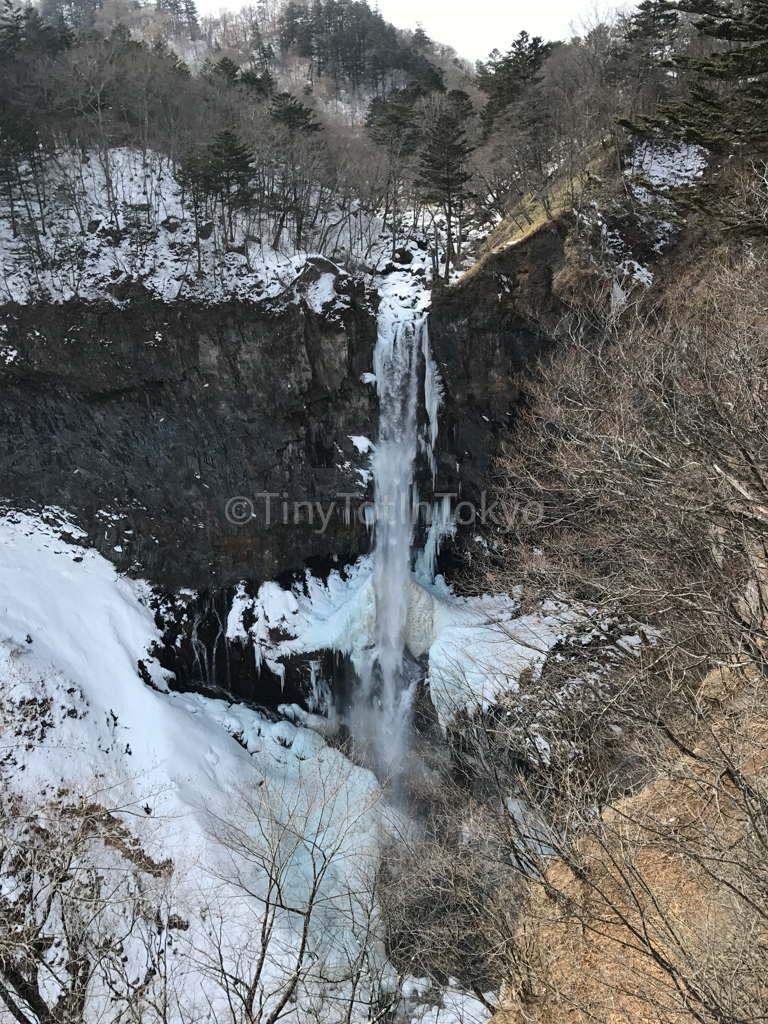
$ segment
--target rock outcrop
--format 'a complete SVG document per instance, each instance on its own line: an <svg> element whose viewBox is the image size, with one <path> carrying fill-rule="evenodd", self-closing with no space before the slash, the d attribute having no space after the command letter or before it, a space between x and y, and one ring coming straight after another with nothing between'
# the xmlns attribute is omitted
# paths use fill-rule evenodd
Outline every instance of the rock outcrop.
<svg viewBox="0 0 768 1024"><path fill-rule="evenodd" d="M360 379L369 370L376 336L375 317L363 291L346 279L347 299L324 316L302 302L254 305L235 302L205 305L187 301L165 304L139 292L119 307L109 301L6 307L0 309L0 445L2 449L2 499L18 507L63 506L88 533L89 542L117 565L169 588L222 588L240 580L274 579L315 559L353 559L369 545L365 524L333 515L323 531L316 504L332 502L339 492L365 494L365 478L357 471L367 463L348 435L369 435L375 411L375 389ZM313 523L307 506L295 510L295 502L313 503ZM269 524L264 493L272 493ZM241 495L246 502L227 505Z"/></svg>
<svg viewBox="0 0 768 1024"><path fill-rule="evenodd" d="M519 243L492 254L456 285L434 294L430 323L431 348L445 386L438 445L439 490L459 491L465 499L479 504L482 491L491 490L493 461L501 438L507 431L521 397L520 380L550 344L550 331L564 307L553 290L553 280L565 263L566 224L557 220Z"/></svg>

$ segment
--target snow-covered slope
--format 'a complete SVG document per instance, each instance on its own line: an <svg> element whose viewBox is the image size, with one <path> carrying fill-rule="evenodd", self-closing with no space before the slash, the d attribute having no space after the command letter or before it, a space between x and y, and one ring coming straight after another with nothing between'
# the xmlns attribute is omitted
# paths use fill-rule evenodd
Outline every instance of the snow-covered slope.
<svg viewBox="0 0 768 1024"><path fill-rule="evenodd" d="M168 678L150 651L160 637L153 610L158 599L146 583L120 576L102 556L77 544L79 532L60 510L51 509L41 516L5 511L0 518L0 775L5 793L20 795L42 824L52 808L100 803L125 825L157 865L172 859L173 875L161 895L144 892L142 905L161 897L176 930L154 933L151 986L141 986L144 1021L155 1020L161 1002L169 1019L231 1020L232 978L253 972L264 944L263 922L271 910L275 915L258 990L265 1014L276 1007L295 973L300 981L278 1019L310 1022L369 1019L372 999L391 999L399 1021L482 1024L489 1011L453 983L435 992L427 979L398 979L386 961L378 934L374 880L382 841L410 826L380 798L374 775L352 764L314 732L286 721L271 722L247 707L168 690ZM85 1020L112 1020L121 1006L103 976L93 977ZM120 943L127 979L146 971L147 936L134 926ZM137 909L129 887L109 912L126 922ZM303 916L288 908L311 909L306 953L299 964ZM108 842L96 866L102 871L121 867ZM274 588L264 590L290 614L294 599ZM0 899L7 890L9 877L0 871ZM280 898L269 888L277 877ZM50 936L61 945L55 926Z"/></svg>
<svg viewBox="0 0 768 1024"><path fill-rule="evenodd" d="M104 558L73 543L76 531L62 516L36 517L8 512L0 520L0 684L3 709L2 776L6 789L41 801L66 792L115 808L157 862L172 858L175 868L175 905L191 925L177 938L177 947L197 965L185 987L187 1001L207 1004L207 1015L224 1005L225 991L210 969L214 931L223 927L227 956L248 946L240 931L254 932L264 910L263 891L270 856L284 856L269 840L281 827L300 837L283 866L284 901L303 904L314 844L321 844L329 861L322 880L322 902L309 937L311 959L344 990L351 950L365 943L383 975L385 965L362 905L349 911L349 892L366 891L382 834L398 818L376 799L377 783L371 773L355 767L314 733L285 722L270 722L245 707L168 691L163 671L148 651L159 635L152 610L153 595L148 585L119 576ZM266 995L277 993L295 958L296 916L280 912L263 983ZM317 999L309 969L305 969L293 1019L324 1019L302 1017L302 1000ZM248 848L233 846L226 830L235 823ZM214 921L213 904L227 908L226 921ZM246 874L255 899L238 887Z"/></svg>
<svg viewBox="0 0 768 1024"><path fill-rule="evenodd" d="M259 222L246 212L237 211L232 218L232 235L222 229L219 210L198 230L174 173L173 163L160 153L117 147L103 152L64 152L48 170L47 195L22 223L5 208L0 215L0 302L66 301L73 298L120 301L136 285L162 301L187 299L216 303L234 299L256 301L294 301L303 292L299 275L309 259L319 251L342 265L349 262L372 271L385 262L392 240L381 233L382 221L374 212L331 208L306 234L301 248L291 246L286 234L278 247L274 247L275 222L266 213ZM317 309L346 301L334 292L332 275L310 286L306 301Z"/></svg>

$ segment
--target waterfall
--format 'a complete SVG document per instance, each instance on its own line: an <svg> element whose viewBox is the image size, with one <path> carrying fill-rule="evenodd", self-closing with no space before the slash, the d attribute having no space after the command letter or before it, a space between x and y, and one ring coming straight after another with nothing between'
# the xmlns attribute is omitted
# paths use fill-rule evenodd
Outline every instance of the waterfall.
<svg viewBox="0 0 768 1024"><path fill-rule="evenodd" d="M375 601L375 646L361 675L359 698L356 703L354 732L372 744L373 759L381 766L394 770L402 753L413 687L404 666L404 637L407 618L413 536L414 467L418 444L419 358L428 346L425 314L402 320L381 318L374 358L374 368L379 398L379 432L372 464L374 478L376 515L374 533L372 582Z"/></svg>
<svg viewBox="0 0 768 1024"><path fill-rule="evenodd" d="M380 406L379 436L373 463L377 516L374 539L374 564L373 583L376 603L378 659L382 678L382 708L386 714L395 711L402 671L413 531L412 506L413 469L417 444L417 363L425 322L424 317L419 321L400 321L386 325L377 342L374 368L378 383Z"/></svg>

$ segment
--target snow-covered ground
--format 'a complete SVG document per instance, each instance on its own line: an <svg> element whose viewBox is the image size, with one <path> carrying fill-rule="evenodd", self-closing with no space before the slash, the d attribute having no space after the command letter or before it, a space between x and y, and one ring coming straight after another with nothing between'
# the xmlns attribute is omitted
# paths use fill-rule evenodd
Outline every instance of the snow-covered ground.
<svg viewBox="0 0 768 1024"><path fill-rule="evenodd" d="M147 584L121 576L97 552L78 546L79 531L60 510L51 509L43 516L6 511L0 518L0 704L3 712L0 769L4 791L25 796L32 808L59 807L82 799L108 807L130 830L156 864L172 860L174 874L164 897L184 928L165 933L165 954L184 969L156 976L152 990L175 983L170 1019L193 1012L203 1020L225 1020L228 991L217 965L220 952L230 973L257 961L270 879L280 873L280 906L305 906L319 863L324 869L298 988L281 1020L336 1022L354 1001L352 1020L366 1020L372 992L398 993L398 1019L429 1024L483 1024L489 1012L455 984L425 993L415 981L397 978L385 958L378 935L373 880L382 840L409 827L381 798L374 776L348 761L314 731L286 720L274 722L243 706L169 690L167 676L150 651L160 637L153 610L158 599ZM309 581L311 600L268 583L260 591L261 624L304 623L297 649L345 644L359 650L371 627L369 563L352 567L347 582L334 574L327 585ZM259 987L267 1009L274 1006L296 966L301 916L279 909ZM433 594L413 583L416 616L410 643L424 645L440 634L440 620L456 623L447 592ZM127 972L139 976L146 965L146 935L133 932L122 941ZM93 980L86 1019L111 1019L105 979ZM132 913L133 901L124 897L124 913ZM236 634L238 613L233 611L231 629Z"/></svg>
<svg viewBox="0 0 768 1024"><path fill-rule="evenodd" d="M665 189L691 186L702 177L707 166L708 158L706 150L696 144L688 143L675 143L647 142L638 144L634 151L630 165L624 172L630 176L644 179L657 188Z"/></svg>
<svg viewBox="0 0 768 1024"><path fill-rule="evenodd" d="M302 906L317 862L314 851L321 846L326 867L310 933L307 962L289 1019L338 1021L339 1004L350 997L350 964L364 947L369 973L377 971L384 987L397 984L370 923L376 915L363 896L376 867L380 839L405 823L378 798L376 778L353 765L315 733L283 721L273 723L243 706L168 691L165 674L149 651L159 638L148 585L122 577L96 552L77 546L77 529L54 512L47 519L11 512L0 518L0 680L3 712L1 775L5 791L29 795L38 805L65 792L115 808L155 861L174 860L174 906L190 925L173 939L174 949L185 963L184 1000L205 1019L223 1019L226 994L212 968L218 947L235 960L246 948L256 957L253 937L263 916L270 861L281 868L281 902ZM295 963L299 916L279 911L261 987L270 1006ZM95 1018L104 1008L95 991L90 1005ZM330 980L321 993L316 978L321 974Z"/></svg>
<svg viewBox="0 0 768 1024"><path fill-rule="evenodd" d="M334 290L335 273L327 273L305 285L302 271L321 247L324 259L352 265L363 275L372 275L387 264L393 243L377 214L357 209L332 209L319 218L300 250L290 244L286 230L278 247L274 248L275 223L265 214L261 222L242 210L233 214L234 238L224 238L219 209L203 227L199 241L190 208L186 205L170 159L158 153L117 147L103 152L62 152L48 169L45 199L15 203L15 227L6 201L0 208L0 302L65 301L75 298L121 302L131 286L139 286L160 300L171 301L183 298L207 302L236 300L292 302L303 296L316 311L346 305L348 300Z"/></svg>

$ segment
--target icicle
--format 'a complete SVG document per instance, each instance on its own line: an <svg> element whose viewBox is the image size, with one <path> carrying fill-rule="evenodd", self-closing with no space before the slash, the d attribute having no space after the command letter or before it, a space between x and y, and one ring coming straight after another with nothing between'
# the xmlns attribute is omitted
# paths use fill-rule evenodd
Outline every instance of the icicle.
<svg viewBox="0 0 768 1024"><path fill-rule="evenodd" d="M428 418L428 457L434 483L436 473L435 450L438 428L438 414L443 398L443 392L442 381L436 364L431 355L427 322L425 317L422 329L422 351L425 363L425 373L424 386L425 406Z"/></svg>

